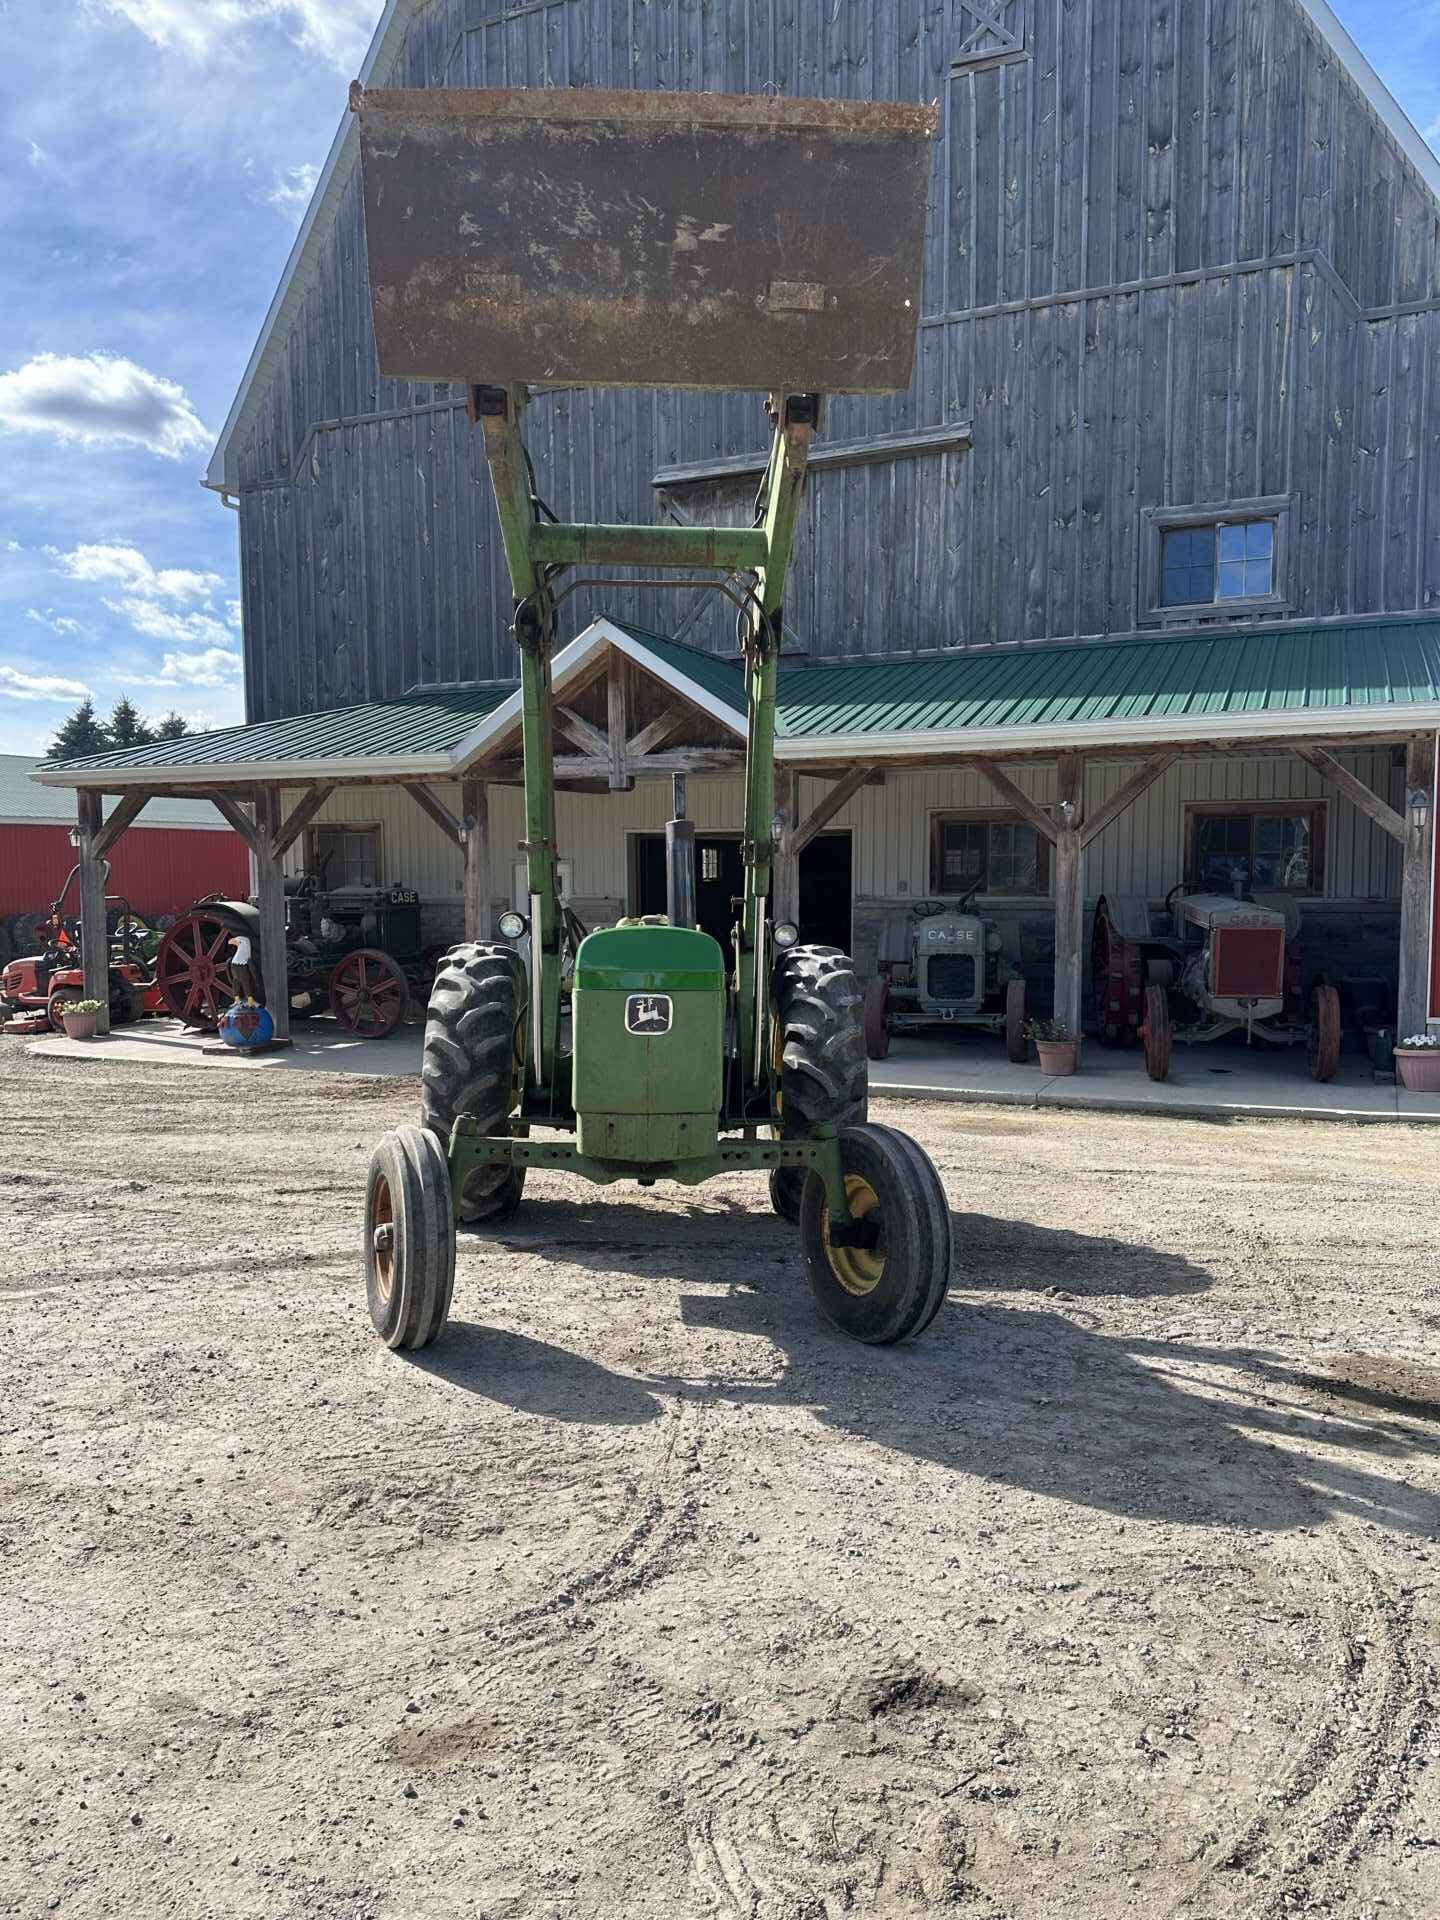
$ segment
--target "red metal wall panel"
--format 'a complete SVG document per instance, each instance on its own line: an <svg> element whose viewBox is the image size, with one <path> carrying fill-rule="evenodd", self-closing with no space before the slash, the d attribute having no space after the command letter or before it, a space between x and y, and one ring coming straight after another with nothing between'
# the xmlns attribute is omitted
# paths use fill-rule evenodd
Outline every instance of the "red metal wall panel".
<svg viewBox="0 0 1440 1920"><path fill-rule="evenodd" d="M181 829L138 825L124 833L110 855L109 890L127 897L136 911L147 916L179 912L208 893L219 892L244 898L250 887L248 852L239 837L228 829ZM45 910L59 892L76 860L66 827L41 824L0 824L0 917ZM72 909L78 913L78 887Z"/></svg>

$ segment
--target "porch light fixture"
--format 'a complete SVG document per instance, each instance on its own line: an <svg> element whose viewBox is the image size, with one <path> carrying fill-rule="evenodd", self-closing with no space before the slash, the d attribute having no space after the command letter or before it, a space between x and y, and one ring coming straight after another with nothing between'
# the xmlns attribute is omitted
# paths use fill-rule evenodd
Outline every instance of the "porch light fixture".
<svg viewBox="0 0 1440 1920"><path fill-rule="evenodd" d="M1431 795L1425 787L1417 785L1409 789L1407 796L1407 808L1410 825L1422 834L1429 825L1431 811Z"/></svg>

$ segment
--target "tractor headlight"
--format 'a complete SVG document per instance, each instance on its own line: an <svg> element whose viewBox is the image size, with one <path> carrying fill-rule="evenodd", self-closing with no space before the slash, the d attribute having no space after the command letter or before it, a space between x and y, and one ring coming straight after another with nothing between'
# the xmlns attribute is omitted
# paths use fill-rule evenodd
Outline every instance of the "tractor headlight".
<svg viewBox="0 0 1440 1920"><path fill-rule="evenodd" d="M775 946L782 951L791 950L799 941L799 929L793 922L779 922L772 927L772 938Z"/></svg>
<svg viewBox="0 0 1440 1920"><path fill-rule="evenodd" d="M514 910L503 913L500 917L498 924L500 933L504 938L512 941L521 939L528 930L528 920L524 914Z"/></svg>

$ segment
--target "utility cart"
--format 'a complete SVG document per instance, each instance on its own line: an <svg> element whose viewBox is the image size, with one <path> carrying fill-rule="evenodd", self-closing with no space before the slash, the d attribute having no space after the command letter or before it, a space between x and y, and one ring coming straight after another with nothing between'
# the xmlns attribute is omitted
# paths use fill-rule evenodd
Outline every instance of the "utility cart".
<svg viewBox="0 0 1440 1920"><path fill-rule="evenodd" d="M869 1125L861 992L849 958L771 920L776 682L786 581L811 446L828 392L878 393L908 386L914 356L934 109L904 105L600 90L372 91L355 86L378 366L387 377L464 381L487 456L513 589L523 720L527 908L501 919L506 941L459 946L441 963L428 1008L420 1125L387 1134L372 1157L364 1214L364 1258L372 1322L390 1347L424 1347L445 1326L454 1278L456 1220L491 1229L515 1210L532 1165L599 1182L697 1182L743 1171L769 1175L772 1203L797 1223L818 1305L847 1335L881 1344L921 1331L938 1311L949 1282L952 1225L939 1177L920 1147L891 1127ZM734 601L748 696L742 894L736 901L732 959L694 923L693 837L669 834L668 914L583 935L558 887L551 669L559 608L596 566L641 568L650 584L717 587ZM531 386L613 386L768 391L773 447L751 527L558 524L543 506L521 433Z"/></svg>

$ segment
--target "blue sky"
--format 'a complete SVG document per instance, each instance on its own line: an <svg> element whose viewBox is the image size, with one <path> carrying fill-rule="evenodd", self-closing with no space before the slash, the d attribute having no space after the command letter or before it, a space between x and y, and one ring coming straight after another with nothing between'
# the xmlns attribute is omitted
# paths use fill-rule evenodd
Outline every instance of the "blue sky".
<svg viewBox="0 0 1440 1920"><path fill-rule="evenodd" d="M152 716L177 708L199 726L241 719L236 517L198 485L299 222L381 7L381 0L0 0L0 752L39 752L85 690L104 713L123 692ZM1440 143L1440 0L1337 0L1337 12L1422 132Z"/></svg>

